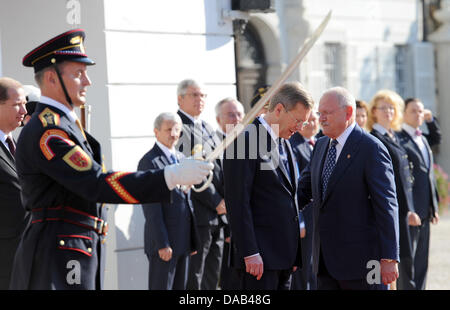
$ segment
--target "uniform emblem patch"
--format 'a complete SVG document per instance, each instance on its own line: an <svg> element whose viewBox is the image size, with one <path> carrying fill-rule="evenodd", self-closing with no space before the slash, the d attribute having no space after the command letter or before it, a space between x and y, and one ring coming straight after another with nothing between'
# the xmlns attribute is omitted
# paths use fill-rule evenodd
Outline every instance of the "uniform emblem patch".
<svg viewBox="0 0 450 310"><path fill-rule="evenodd" d="M40 118L42 125L43 123L43 127L47 127L49 125L59 125L60 123L60 118L59 114L55 113L55 112L48 108L45 108L39 115L39 120Z"/></svg>
<svg viewBox="0 0 450 310"><path fill-rule="evenodd" d="M92 167L92 161L88 154L85 153L80 146L77 145L63 157L63 159L69 166L78 171L86 171L91 169Z"/></svg>
<svg viewBox="0 0 450 310"><path fill-rule="evenodd" d="M67 134L67 133L62 130L58 129L50 129L45 131L40 140L40 148L47 160L51 160L54 156L54 154L49 145L49 141L52 139L59 139L71 146L76 144L74 142L70 140Z"/></svg>

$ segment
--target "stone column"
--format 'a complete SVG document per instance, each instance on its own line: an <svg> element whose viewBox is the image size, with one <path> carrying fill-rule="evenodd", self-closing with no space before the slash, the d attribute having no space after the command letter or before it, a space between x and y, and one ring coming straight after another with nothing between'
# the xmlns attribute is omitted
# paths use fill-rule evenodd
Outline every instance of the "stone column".
<svg viewBox="0 0 450 310"><path fill-rule="evenodd" d="M282 30L284 37L283 43L284 43L285 55L287 59L286 66L294 59L298 52L300 47L306 38L310 35L311 29L309 22L305 19L304 14L305 8L302 0L283 0L283 8L284 16L280 16L283 25ZM300 67L294 71L294 72L288 81L301 81Z"/></svg>
<svg viewBox="0 0 450 310"><path fill-rule="evenodd" d="M440 164L447 173L450 173L450 123L448 119L450 115L450 89L448 80L450 75L450 0L443 0L441 9L435 12L434 17L442 23L442 24L436 31L429 35L429 41L434 44L436 53L436 67L437 87L438 91L437 98L437 116L443 135L441 144L439 148L439 152L436 162Z"/></svg>

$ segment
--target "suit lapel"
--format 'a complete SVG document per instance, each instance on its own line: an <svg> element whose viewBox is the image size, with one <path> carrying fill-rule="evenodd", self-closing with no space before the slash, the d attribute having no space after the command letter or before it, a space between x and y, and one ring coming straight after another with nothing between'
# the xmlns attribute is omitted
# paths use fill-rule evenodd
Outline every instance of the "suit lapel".
<svg viewBox="0 0 450 310"><path fill-rule="evenodd" d="M290 193L294 188L292 185L290 178L283 164L279 155L278 148L278 142L274 141L272 137L265 127L260 123L258 119L255 120L255 125L263 130L267 138L267 142L266 147L268 146L272 162L272 164L277 167L274 170L282 181L282 184L287 185L286 188ZM292 162L293 156L291 155L290 162ZM289 148L291 154L293 149ZM290 164L294 171L293 165L294 164Z"/></svg>
<svg viewBox="0 0 450 310"><path fill-rule="evenodd" d="M413 146L413 148L418 155L417 155L421 160L421 165L422 165L428 169L426 162L421 151L419 147L410 135L403 129L402 132L404 136L409 141L407 142ZM424 142L427 147L429 153L429 148L428 143ZM423 141L426 140L427 139L423 139Z"/></svg>
<svg viewBox="0 0 450 310"><path fill-rule="evenodd" d="M169 159L168 159L164 153L157 144L154 145L155 149L156 155L154 160L159 169L163 169L165 166L170 165Z"/></svg>
<svg viewBox="0 0 450 310"><path fill-rule="evenodd" d="M361 130L355 127L347 139L343 148L340 154L336 164L328 182L327 189L324 199L322 202L322 204L326 201L335 186L352 162L358 149L359 144L362 134Z"/></svg>
<svg viewBox="0 0 450 310"><path fill-rule="evenodd" d="M0 142L1 149L0 150L0 158L9 166L13 169L13 171L17 172L15 164L15 160L11 153L9 151L5 146L4 144Z"/></svg>
<svg viewBox="0 0 450 310"><path fill-rule="evenodd" d="M297 187L298 183L297 181L299 177L299 172L296 167L295 155L294 154L291 146L288 140L286 140L286 147L288 155L290 168L291 174L291 178L289 179L291 186L295 192L297 191Z"/></svg>

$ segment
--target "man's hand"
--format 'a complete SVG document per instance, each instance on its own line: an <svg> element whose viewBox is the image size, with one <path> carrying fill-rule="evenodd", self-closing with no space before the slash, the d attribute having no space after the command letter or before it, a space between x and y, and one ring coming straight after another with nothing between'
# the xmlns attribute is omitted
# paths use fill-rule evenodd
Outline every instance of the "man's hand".
<svg viewBox="0 0 450 310"><path fill-rule="evenodd" d="M435 225L436 224L439 222L439 215L436 211L434 214L434 216L431 220L431 223Z"/></svg>
<svg viewBox="0 0 450 310"><path fill-rule="evenodd" d="M408 225L411 226L419 226L421 225L421 221L419 215L418 217L417 213L413 212L409 211L411 212L408 212Z"/></svg>
<svg viewBox="0 0 450 310"><path fill-rule="evenodd" d="M263 274L263 262L262 258L258 253L257 255L249 257L244 258L246 268L246 272L249 273L257 278L257 280L260 280Z"/></svg>
<svg viewBox="0 0 450 310"><path fill-rule="evenodd" d="M222 199L216 208L216 210L218 214L219 215L226 214L226 210L225 203L224 199Z"/></svg>
<svg viewBox="0 0 450 310"><path fill-rule="evenodd" d="M381 275L383 284L387 285L395 281L399 276L398 266L398 262L394 260L389 260L381 259Z"/></svg>
<svg viewBox="0 0 450 310"><path fill-rule="evenodd" d="M167 166L164 169L164 175L166 183L170 191L178 185L187 185L200 184L203 180L211 171L215 167L212 163L200 160L196 160L191 158L184 158L180 160L180 163Z"/></svg>
<svg viewBox="0 0 450 310"><path fill-rule="evenodd" d="M306 228L305 227L301 227L300 232L300 238L304 238L306 235Z"/></svg>
<svg viewBox="0 0 450 310"><path fill-rule="evenodd" d="M171 247L168 247L160 249L158 251L159 256L162 260L167 262L168 261L172 258L172 251Z"/></svg>
<svg viewBox="0 0 450 310"><path fill-rule="evenodd" d="M424 109L424 119L427 123L428 122L432 121L433 118L432 111L428 109Z"/></svg>

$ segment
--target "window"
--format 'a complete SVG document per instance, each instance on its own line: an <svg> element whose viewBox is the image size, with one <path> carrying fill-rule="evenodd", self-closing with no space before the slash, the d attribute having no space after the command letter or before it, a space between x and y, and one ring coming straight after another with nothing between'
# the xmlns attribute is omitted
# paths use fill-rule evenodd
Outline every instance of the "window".
<svg viewBox="0 0 450 310"><path fill-rule="evenodd" d="M343 59L343 55L342 48L341 44L337 43L325 43L324 48L325 46L324 55L325 59L324 60L324 69L326 78L325 87L328 88L336 86L342 86Z"/></svg>
<svg viewBox="0 0 450 310"><path fill-rule="evenodd" d="M403 98L407 97L408 88L407 65L407 45L395 45L395 84L396 92Z"/></svg>

